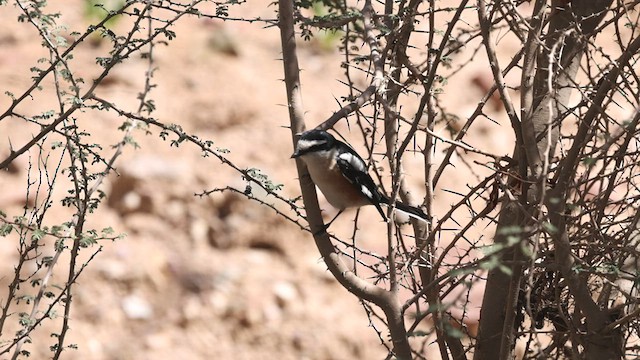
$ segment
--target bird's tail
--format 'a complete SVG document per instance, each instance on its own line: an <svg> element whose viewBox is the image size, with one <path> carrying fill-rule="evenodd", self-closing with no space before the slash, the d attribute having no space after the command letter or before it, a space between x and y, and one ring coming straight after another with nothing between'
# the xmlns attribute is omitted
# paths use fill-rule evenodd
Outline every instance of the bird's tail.
<svg viewBox="0 0 640 360"><path fill-rule="evenodd" d="M409 216L418 220L429 222L431 221L431 217L425 213L420 209L416 207L397 201L395 204L395 208L405 213ZM389 205L391 201L385 197L382 199L385 204Z"/></svg>

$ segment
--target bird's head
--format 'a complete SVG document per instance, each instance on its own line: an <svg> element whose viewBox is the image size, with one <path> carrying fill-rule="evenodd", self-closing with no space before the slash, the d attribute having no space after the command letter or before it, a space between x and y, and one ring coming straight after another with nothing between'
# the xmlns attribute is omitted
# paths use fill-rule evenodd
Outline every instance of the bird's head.
<svg viewBox="0 0 640 360"><path fill-rule="evenodd" d="M290 158L297 158L315 152L326 151L332 148L336 140L332 135L325 131L321 130L317 130L313 129L302 133L297 143L295 151Z"/></svg>

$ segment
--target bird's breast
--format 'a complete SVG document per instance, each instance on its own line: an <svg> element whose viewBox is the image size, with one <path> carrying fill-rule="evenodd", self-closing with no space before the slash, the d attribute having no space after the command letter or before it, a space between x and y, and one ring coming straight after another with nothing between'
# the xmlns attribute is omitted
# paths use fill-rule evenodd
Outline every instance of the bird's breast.
<svg viewBox="0 0 640 360"><path fill-rule="evenodd" d="M302 156L303 161L306 163L311 177L316 186L320 189L327 200L331 205L339 209L344 209L350 207L357 207L370 204L370 202L358 191L356 186L349 182L343 175L336 161L334 154L320 153L313 153Z"/></svg>

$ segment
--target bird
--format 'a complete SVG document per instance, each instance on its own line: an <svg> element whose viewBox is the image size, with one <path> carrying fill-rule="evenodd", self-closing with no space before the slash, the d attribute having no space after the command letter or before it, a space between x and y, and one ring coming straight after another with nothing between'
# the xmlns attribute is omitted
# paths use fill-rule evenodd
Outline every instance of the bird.
<svg viewBox="0 0 640 360"><path fill-rule="evenodd" d="M390 205L391 201L387 196L380 192L368 172L366 164L360 155L351 147L324 130L314 129L301 133L294 152L290 158L300 158L306 165L311 179L320 190L331 205L339 210L338 214L328 224L325 229L347 208L357 208L368 205L374 205L386 223L387 219L381 205ZM429 222L431 218L420 209L400 202L395 202L395 208L414 218Z"/></svg>

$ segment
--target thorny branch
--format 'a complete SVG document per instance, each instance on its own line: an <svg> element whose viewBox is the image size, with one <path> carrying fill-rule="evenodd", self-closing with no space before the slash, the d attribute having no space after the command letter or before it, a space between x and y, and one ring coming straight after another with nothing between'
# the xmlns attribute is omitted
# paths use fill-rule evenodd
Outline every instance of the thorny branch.
<svg viewBox="0 0 640 360"><path fill-rule="evenodd" d="M426 205L430 214L433 197L444 191L460 197L450 208L434 208L436 219L423 241L408 253L397 252L407 245L400 234L396 247L389 246L389 264L402 264L402 270L385 273L390 282L407 280L399 286L415 291L402 310L414 309L421 314L420 301L441 298L459 286L457 268L468 276L481 268L507 272L528 263L526 283L511 283L507 321L498 326L515 341L513 328L521 325L520 314L526 307L526 317L544 319L548 311L535 284L541 283L541 274L557 273L559 268L548 259L557 247L552 240L555 227L549 223L550 200L564 172L571 180L564 197L579 195L579 206L595 203L585 198L585 189L600 184L602 190L592 210L582 210L570 219L596 216L582 232L591 233L605 245L613 227L622 226L627 230L615 234L629 244L631 220L621 214L634 209L629 201L638 197L637 175L620 179L621 173L630 173L637 152L627 151L629 144L624 142L613 156L609 151L613 145L634 137L635 127L624 127L609 114L611 106L636 109L638 105L633 80L639 78L631 66L624 69L625 75L604 92L608 99L595 101L602 80L580 80L579 72L589 79L604 78L619 66L619 59L610 56L593 35L613 28L621 53L634 54L635 30L622 32L621 22L630 30L638 23L637 13L629 17L636 4L618 2L611 12L604 11L609 5L604 1L581 5L559 1L542 0L521 8L522 2L478 1L475 7L467 7L464 1L459 7L439 8L437 2L422 2L424 9L414 1L389 2L370 7L368 2L360 9L349 8L346 2L322 18L300 17L301 23L309 27L325 28L332 25L345 31L343 50L348 91L339 109L318 127L331 129L340 121L354 114L370 160L375 165L380 152L397 162L389 167L393 196L404 178L400 161L406 150L424 156ZM442 122L459 116L442 104L439 88L449 66L451 79L471 63L480 48L486 51L492 79L472 113L458 129L439 128ZM496 89L500 97L498 105L510 123L515 140L514 156L499 155L489 147L480 147L469 135L484 120L499 123L486 107ZM556 152L556 138L561 125L573 121L583 128L585 115L601 116L601 128L590 130L586 142L576 143L579 137L567 127L559 146L580 148L578 158L590 169L579 177L578 166L566 172L561 169L569 154L564 150ZM494 249L483 256L474 255L483 241L472 235L480 222L491 232L503 211L503 199L508 200L523 221L502 230L506 244L494 244ZM461 166L478 180L466 183L463 189L450 188L448 180L455 177ZM442 357L463 357L460 348L437 339ZM468 10L478 11L479 21L462 30L456 23ZM496 263L515 244L532 257L522 261L515 257ZM416 276L425 266L435 275L433 280L416 287ZM505 57L500 44L511 36L521 46ZM379 142L378 120L385 120L386 150L376 150ZM359 92L354 85L355 70L366 75L367 85ZM564 98L575 89L582 101L576 105L564 105ZM621 187L630 192L626 201L611 199L612 191ZM543 125L531 128L531 117L544 108ZM501 342L501 356L508 359L514 341ZM446 262L461 247L470 247L452 266ZM468 62L455 58L462 49L474 47ZM581 45L587 50L586 63L574 68L575 59L581 59ZM438 14L447 13L446 28L436 28ZM580 327L573 327L567 337L578 343ZM396 107L396 96L406 99L416 95L418 100L403 102L403 107ZM373 171L382 183L385 178L383 168L374 165ZM427 247L441 237L447 238L443 247ZM436 156L438 143L447 145L442 157ZM574 250L581 254L590 253L588 244ZM521 74L521 84L510 84L514 74ZM544 335L536 330L528 332L530 340ZM562 349L550 347L539 352L549 354ZM427 316L419 316L410 329L414 329ZM499 58L510 58L509 64L501 66ZM521 90L520 104L512 94ZM403 115L413 107L417 108L411 116ZM629 295L617 285L612 286L622 294ZM449 88L448 96L462 90ZM420 41L413 41L420 34L426 34ZM451 139L445 135L444 129L451 131ZM595 266L593 261L580 266ZM604 136L603 145L598 140L598 136ZM397 133L405 137L397 142ZM487 158L482 163L476 155ZM618 125L605 125L608 120ZM530 341L527 346L542 342ZM535 79L533 74L542 67ZM558 297L569 293L560 291ZM442 42L435 41L442 34Z"/></svg>
<svg viewBox="0 0 640 360"><path fill-rule="evenodd" d="M30 307L30 313L20 314L21 330L11 339L4 340L0 354L12 353L12 360L29 353L23 349L32 332L48 319L53 319L57 306L63 308L60 331L56 334L56 345L51 347L54 359L58 359L66 348L67 333L72 319L71 311L74 284L86 268L102 250L101 246L80 262L80 254L84 249L104 240L114 241L121 236L110 236L110 228L100 232L85 229L86 221L105 194L99 189L105 178L113 172L118 159L128 145L143 113L153 111L148 101L150 91L154 86L151 82L155 67L153 47L164 37L170 39L174 36L170 28L186 15L208 15L198 12L197 7L204 0L197 0L187 4L147 1L127 1L119 9L105 13L104 18L95 25L90 26L69 45L52 40L60 29L53 29L55 15L46 14L46 4L16 0L15 4L22 12L22 16L37 31L50 55L47 68L38 71L31 85L19 96L10 95L13 101L0 116L0 121L23 120L40 125L40 131L34 134L32 139L17 149L11 148L8 156L0 162L0 168L5 169L21 155L29 154L30 164L27 182L27 198L31 198L31 188L35 187L35 206L31 209L26 207L23 216L9 220L6 214L0 211L0 236L7 236L15 229L20 237L19 256L8 294L3 300L0 322L0 335L12 311L12 306L25 298ZM81 113L87 109L107 110L114 107L107 101L102 99L96 103L96 91L110 71L144 49L148 60L144 87L139 96L139 106L134 115L120 110L120 115L130 115L123 128L125 132L109 156L99 146L86 144L83 139ZM76 76L70 62L80 43L99 32L113 43L113 48L109 56L96 59L103 71L85 88L83 80ZM75 212L71 219L62 225L45 226L45 214L54 204L52 193L60 173L68 175L71 186L68 197L62 200L62 204L74 208ZM30 98L36 89L46 89L45 82L49 78L53 79L53 91L58 101L58 110L43 115L29 116L19 112L25 99ZM45 142L51 140L52 135L63 137L62 151L56 165L50 169ZM109 21L120 16L132 17L130 31L119 37L106 26ZM266 177L259 178L236 166L218 151L216 155L246 179L266 188L272 185ZM56 290L50 284L55 273L61 271L60 260L63 253L69 253L67 275L63 285ZM29 280L38 290L33 297L18 294L20 284ZM45 258L40 250L51 238L55 240L53 255ZM31 154L35 147L37 164L37 182L31 179ZM162 18L151 14L154 7L173 11L173 16ZM25 275L24 264L36 261L37 271ZM185 134L176 126L162 125L163 130L171 131L181 137ZM278 197L279 201L284 202L300 216L295 201ZM203 151L211 151L209 142L201 141L190 135L189 140L197 140ZM94 163L103 163L104 169L97 170ZM223 14L209 17L225 19ZM264 21L260 19L241 19L245 21ZM268 192L276 195L277 186ZM38 196L42 191L45 195L43 200ZM146 28L147 32L140 34L141 28Z"/></svg>

